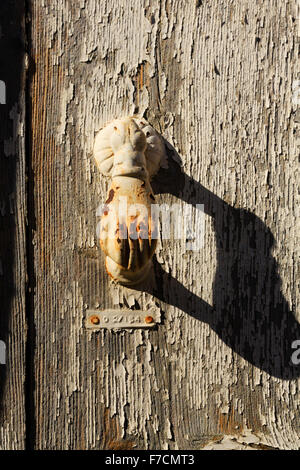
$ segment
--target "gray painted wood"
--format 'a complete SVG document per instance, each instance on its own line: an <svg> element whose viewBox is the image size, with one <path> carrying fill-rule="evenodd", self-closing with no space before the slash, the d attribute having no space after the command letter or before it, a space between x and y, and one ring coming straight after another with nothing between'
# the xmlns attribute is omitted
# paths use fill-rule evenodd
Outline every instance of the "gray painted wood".
<svg viewBox="0 0 300 470"><path fill-rule="evenodd" d="M296 262L296 188L297 184L296 107L292 102L292 84L296 77L297 24L295 2L251 0L186 2L152 1L50 1L31 2L31 57L35 67L31 85L35 231L34 244L36 286L34 295L35 347L35 391L36 449L100 449L104 448L197 449L216 441L228 442L224 435L234 436L245 446L252 442L259 448L299 449L299 368L290 362L292 340L300 339L300 330L296 318L298 266ZM195 252L186 251L184 241L160 240L155 271L158 283L143 292L112 286L104 270L104 259L96 235L96 209L105 198L109 182L98 173L91 153L95 134L110 119L134 113L142 114L167 140L170 168L160 173L155 185L159 203L205 204L205 232L203 249ZM153 331L91 331L84 328L85 310L126 307L146 309L158 304L164 323ZM173 158L177 153L182 161L182 174Z"/></svg>
<svg viewBox="0 0 300 470"><path fill-rule="evenodd" d="M19 450L24 448L25 444L25 361L26 339L25 298L26 281L25 228L26 206L25 155L25 87L24 26L24 2L15 0L9 0L0 4L0 78L5 84L5 96L0 105L0 347L1 351L0 368L0 450Z"/></svg>

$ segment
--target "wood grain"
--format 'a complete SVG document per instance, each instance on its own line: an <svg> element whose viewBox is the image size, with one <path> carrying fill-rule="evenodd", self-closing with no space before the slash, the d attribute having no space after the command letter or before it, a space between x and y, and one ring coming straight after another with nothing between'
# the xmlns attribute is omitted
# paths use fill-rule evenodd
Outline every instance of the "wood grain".
<svg viewBox="0 0 300 470"><path fill-rule="evenodd" d="M295 107L292 103L292 84L296 77L297 42L296 3L256 0L186 2L150 1L45 0L31 3L31 57L35 67L31 85L35 231L34 238L35 278L34 308L35 336L35 446L39 449L99 449L103 448L198 449L223 436L252 433L262 445L283 449L299 449L299 368L290 363L292 340L300 339L299 323L295 320L298 282L296 214L297 161ZM109 182L98 173L91 153L95 134L108 120L136 113L143 115L169 142L170 169L160 174L156 185L159 203L204 204L205 216L204 248L196 252L186 251L185 240L160 240L156 267L157 285L142 292L112 286L104 270L104 260L96 235L96 209L105 197ZM154 331L90 332L83 327L86 308L144 308L159 304L164 322ZM172 159L176 152L182 160L182 174Z"/></svg>
<svg viewBox="0 0 300 470"><path fill-rule="evenodd" d="M25 370L26 342L27 336L25 310L26 296L26 250L25 231L26 209L25 150L25 25L24 1L9 0L0 4L0 79L5 82L6 94L5 104L0 104L0 306L0 331L1 351L4 343L6 347L5 364L0 364L0 450L20 450L25 448ZM3 357L1 352L1 362Z"/></svg>

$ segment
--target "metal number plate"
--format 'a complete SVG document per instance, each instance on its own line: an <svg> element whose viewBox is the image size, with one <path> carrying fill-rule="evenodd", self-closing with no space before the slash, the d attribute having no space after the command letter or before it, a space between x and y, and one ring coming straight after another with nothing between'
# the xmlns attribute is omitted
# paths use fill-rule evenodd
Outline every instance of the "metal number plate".
<svg viewBox="0 0 300 470"><path fill-rule="evenodd" d="M152 308L148 310L132 310L128 309L124 310L114 309L109 309L101 311L97 310L87 310L86 323L86 328L91 329L113 329L136 328L153 328L156 324L160 323L160 313L159 309Z"/></svg>

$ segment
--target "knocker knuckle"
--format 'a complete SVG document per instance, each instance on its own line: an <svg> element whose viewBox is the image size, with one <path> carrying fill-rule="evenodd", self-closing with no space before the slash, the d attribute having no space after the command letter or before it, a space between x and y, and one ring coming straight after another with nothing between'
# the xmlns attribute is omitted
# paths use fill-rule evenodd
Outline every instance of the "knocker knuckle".
<svg viewBox="0 0 300 470"><path fill-rule="evenodd" d="M106 268L109 275L117 282L130 285L140 282L148 272L157 241L157 225L151 221L151 207L155 200L150 183L150 179L158 170L165 153L164 145L160 136L145 120L133 116L112 121L97 134L94 147L94 156L100 172L112 179L101 220L100 245L106 256Z"/></svg>

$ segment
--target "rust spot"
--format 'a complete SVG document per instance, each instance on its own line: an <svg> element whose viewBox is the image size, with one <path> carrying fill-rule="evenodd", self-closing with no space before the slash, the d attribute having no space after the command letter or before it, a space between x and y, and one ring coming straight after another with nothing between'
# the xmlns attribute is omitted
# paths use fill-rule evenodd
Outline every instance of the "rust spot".
<svg viewBox="0 0 300 470"><path fill-rule="evenodd" d="M111 279L114 279L113 275L107 270L107 269L106 267L106 271L108 275Z"/></svg>
<svg viewBox="0 0 300 470"><path fill-rule="evenodd" d="M146 316L145 319L145 323L149 324L154 322L154 320L152 316Z"/></svg>
<svg viewBox="0 0 300 470"><path fill-rule="evenodd" d="M103 214L105 216L109 215L108 214L108 211L104 211Z"/></svg>
<svg viewBox="0 0 300 470"><path fill-rule="evenodd" d="M100 320L98 316L94 315L95 316L90 317L90 322L95 325L98 325L100 322Z"/></svg>
<svg viewBox="0 0 300 470"><path fill-rule="evenodd" d="M114 189L110 189L109 193L108 198L106 201L106 204L108 204L113 200L114 194L115 193Z"/></svg>
<svg viewBox="0 0 300 470"><path fill-rule="evenodd" d="M143 63L139 64L135 78L134 76L135 87L137 90L137 94L136 98L137 102L136 104L139 105L139 95L145 85L150 88L150 79L148 71L148 63L144 61ZM141 122L142 125L145 125L145 122Z"/></svg>

